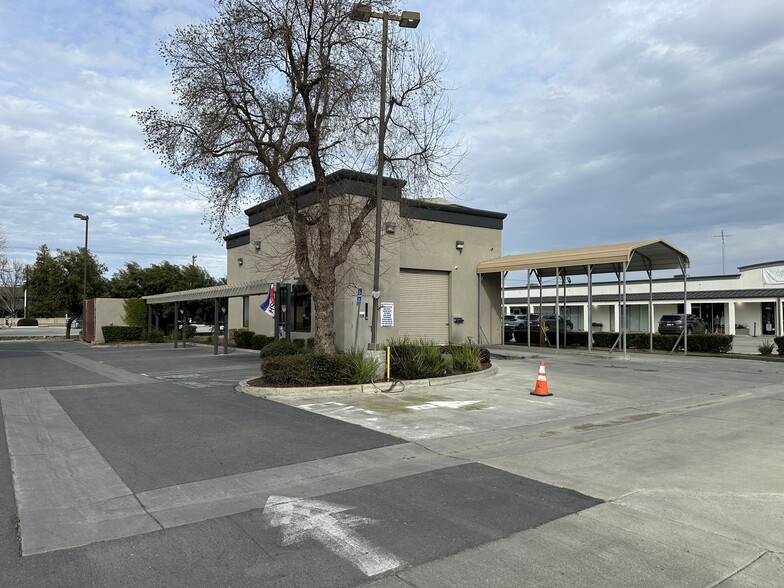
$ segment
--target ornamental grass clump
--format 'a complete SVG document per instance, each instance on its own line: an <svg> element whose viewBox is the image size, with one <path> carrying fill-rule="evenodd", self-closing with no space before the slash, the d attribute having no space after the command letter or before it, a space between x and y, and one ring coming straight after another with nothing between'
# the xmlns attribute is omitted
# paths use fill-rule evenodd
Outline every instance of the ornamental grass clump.
<svg viewBox="0 0 784 588"><path fill-rule="evenodd" d="M758 346L758 350L761 355L767 356L772 355L774 348L775 350L775 345L766 339Z"/></svg>
<svg viewBox="0 0 784 588"><path fill-rule="evenodd" d="M452 366L451 357L443 354L440 348L430 341L420 339L415 341L405 339L391 344L391 377L398 379L419 379L445 376L452 373Z"/></svg>
<svg viewBox="0 0 784 588"><path fill-rule="evenodd" d="M455 372L466 373L475 372L481 370L481 347L471 344L463 344L461 345L453 345L449 347L447 351L451 357L452 363L452 367Z"/></svg>

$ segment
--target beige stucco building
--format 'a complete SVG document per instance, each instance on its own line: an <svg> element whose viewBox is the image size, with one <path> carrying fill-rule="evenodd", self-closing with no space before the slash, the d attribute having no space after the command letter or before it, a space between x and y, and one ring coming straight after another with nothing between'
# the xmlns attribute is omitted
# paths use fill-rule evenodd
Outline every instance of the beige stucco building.
<svg viewBox="0 0 784 588"><path fill-rule="evenodd" d="M473 341L485 344L502 342L501 274L478 275L476 269L479 262L500 256L504 213L473 209L442 201L410 199L401 196L406 182L385 178L383 196L378 343L401 338L426 339L439 343ZM267 201L246 210L249 228L226 237L228 285L258 281L294 284L291 299L276 302L286 309L293 337L312 337L312 301L300 278L294 261L292 228L276 201ZM347 261L337 272L338 285L334 309L336 348L343 350L356 346L363 349L371 340L371 327L375 216L370 213L362 229L363 237L352 250ZM330 210L335 229L333 244L340 243L344 236L351 213L375 195L375 175L343 170L328 176L329 185L339 195ZM229 300L228 328L246 327L258 333L274 333L274 319L260 308L267 295L251 295ZM295 190L295 194L302 207L313 207L319 200L313 183ZM359 287L363 295L358 303Z"/></svg>

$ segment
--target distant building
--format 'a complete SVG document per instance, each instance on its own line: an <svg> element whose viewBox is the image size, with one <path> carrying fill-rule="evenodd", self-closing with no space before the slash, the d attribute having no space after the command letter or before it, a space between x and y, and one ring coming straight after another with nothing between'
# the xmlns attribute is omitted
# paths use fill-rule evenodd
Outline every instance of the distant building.
<svg viewBox="0 0 784 588"><path fill-rule="evenodd" d="M687 311L700 317L707 322L711 331L736 335L777 336L784 335L784 260L740 267L737 274L714 276L696 276L687 278ZM627 281L628 330L640 332L656 331L660 315L684 313L683 275L676 275L670 278L652 280L653 313L649 317L649 279ZM540 291L538 284L532 285L529 309L527 287L505 288L504 305L506 314L547 313L555 312L555 284L544 284ZM617 281L593 281L592 314L593 330L618 331L620 308ZM573 284L560 285L559 314L572 321L576 330L587 330L587 284Z"/></svg>

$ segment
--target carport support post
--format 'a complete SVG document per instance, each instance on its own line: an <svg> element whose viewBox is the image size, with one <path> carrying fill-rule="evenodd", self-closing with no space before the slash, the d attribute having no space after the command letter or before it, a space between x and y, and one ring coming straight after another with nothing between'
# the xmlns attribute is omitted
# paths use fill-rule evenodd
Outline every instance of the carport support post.
<svg viewBox="0 0 784 588"><path fill-rule="evenodd" d="M187 347L186 339L187 329L187 310L185 304L183 304L182 312L183 310L182 319L182 343L183 349Z"/></svg>
<svg viewBox="0 0 784 588"><path fill-rule="evenodd" d="M593 331L592 308L592 265L586 265L588 295L587 299L588 307L587 329L588 333L588 351L592 352L592 335Z"/></svg>
<svg viewBox="0 0 784 588"><path fill-rule="evenodd" d="M214 302L213 332L213 355L218 355L218 349L219 327L219 299L215 297Z"/></svg>
<svg viewBox="0 0 784 588"><path fill-rule="evenodd" d="M684 327L683 331L684 343L684 355L687 355L688 349L688 306L687 283L687 272L686 270L687 266L683 259L678 259L683 273L684 289Z"/></svg>
<svg viewBox="0 0 784 588"><path fill-rule="evenodd" d="M526 317L527 339L527 346L530 351L531 345L531 321L530 317L531 313L531 274L533 270L529 269L527 271L527 310Z"/></svg>
<svg viewBox="0 0 784 588"><path fill-rule="evenodd" d="M505 321L506 310L505 299L505 281L508 271L504 272L501 272L501 298L502 302L501 313L501 325L502 337L501 335L502 346L505 346L506 342L506 337L505 330L506 332Z"/></svg>
<svg viewBox="0 0 784 588"><path fill-rule="evenodd" d="M152 329L152 308L148 303L147 308L147 330L149 333Z"/></svg>
<svg viewBox="0 0 784 588"><path fill-rule="evenodd" d="M629 260L623 264L623 310L622 314L623 332L623 339L622 344L624 357L627 353L627 338L628 320L627 297L627 273L631 260Z"/></svg>
<svg viewBox="0 0 784 588"><path fill-rule="evenodd" d="M179 312L179 303L175 301L174 304L174 324L173 339L174 349L178 349L178 329L177 331Z"/></svg>
<svg viewBox="0 0 784 588"><path fill-rule="evenodd" d="M555 283L556 287L555 308L555 330L556 346L556 350L560 349L560 329L559 312L560 308L559 293L560 288L559 284L560 272L560 268L556 267L555 270ZM542 319L540 316L540 323Z"/></svg>
<svg viewBox="0 0 784 588"><path fill-rule="evenodd" d="M228 354L228 320L227 320L229 300L227 297L223 302L221 314L221 318L223 322L223 351L224 355Z"/></svg>

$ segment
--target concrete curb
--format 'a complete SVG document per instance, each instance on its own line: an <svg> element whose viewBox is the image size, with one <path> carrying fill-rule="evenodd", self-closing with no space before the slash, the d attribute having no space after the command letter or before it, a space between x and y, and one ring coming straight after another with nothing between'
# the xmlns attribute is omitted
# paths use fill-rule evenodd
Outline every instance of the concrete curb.
<svg viewBox="0 0 784 588"><path fill-rule="evenodd" d="M243 380L234 388L239 392L261 398L282 396L289 397L302 397L316 395L341 395L385 392L384 387L389 387L393 383L386 383L340 386L296 387L285 388L263 387L250 386L247 380ZM404 389L411 388L427 387L464 382L476 379L491 377L497 373L498 367L494 365L485 370L467 374L461 374L439 378L412 380L403 381Z"/></svg>

